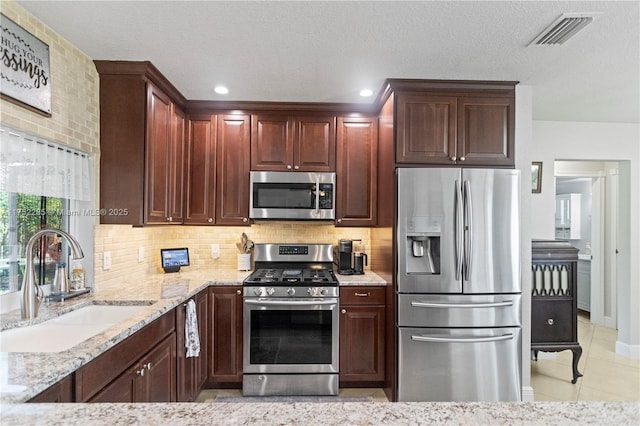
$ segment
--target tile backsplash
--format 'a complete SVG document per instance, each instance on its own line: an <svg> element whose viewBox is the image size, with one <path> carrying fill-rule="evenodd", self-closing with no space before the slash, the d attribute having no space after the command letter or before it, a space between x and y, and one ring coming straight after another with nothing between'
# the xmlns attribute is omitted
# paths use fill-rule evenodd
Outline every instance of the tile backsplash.
<svg viewBox="0 0 640 426"><path fill-rule="evenodd" d="M121 281L124 275L130 281L145 279L149 274L162 272L160 261L160 248L188 247L191 265L189 270L213 268L235 269L237 265L237 256L239 252L236 246L243 232L256 243L320 243L336 245L341 238L361 239L367 252L371 250L370 228L338 228L329 224L320 224L305 222L270 222L255 224L250 227L188 226L156 226L137 228L125 225L97 225L95 229L95 280L98 286L106 286ZM109 270L103 270L103 255L107 251L111 257L111 266ZM211 244L219 244L220 256L217 260L211 258ZM140 247L144 252L139 262Z"/></svg>

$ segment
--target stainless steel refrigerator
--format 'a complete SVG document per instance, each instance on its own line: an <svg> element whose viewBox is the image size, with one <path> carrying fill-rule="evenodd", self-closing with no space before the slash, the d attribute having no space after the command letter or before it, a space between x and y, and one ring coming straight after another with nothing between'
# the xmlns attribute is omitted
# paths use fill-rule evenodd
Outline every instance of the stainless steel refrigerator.
<svg viewBox="0 0 640 426"><path fill-rule="evenodd" d="M521 401L521 290L520 265L519 174L518 170L449 168L397 168L398 203L396 220L398 365L398 401Z"/></svg>

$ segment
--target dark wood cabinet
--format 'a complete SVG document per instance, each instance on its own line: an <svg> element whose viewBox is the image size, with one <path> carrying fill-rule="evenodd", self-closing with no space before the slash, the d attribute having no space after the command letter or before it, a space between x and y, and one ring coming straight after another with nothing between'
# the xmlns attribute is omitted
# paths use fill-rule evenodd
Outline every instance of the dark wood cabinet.
<svg viewBox="0 0 640 426"><path fill-rule="evenodd" d="M513 167L515 163L514 147L515 129L515 82L456 82L421 80L413 81L399 80L390 84L398 88L395 95L396 123L396 164L415 164L502 167Z"/></svg>
<svg viewBox="0 0 640 426"><path fill-rule="evenodd" d="M75 395L73 386L74 378L73 377L73 373L48 388L29 400L28 402L55 403L66 403L75 401Z"/></svg>
<svg viewBox="0 0 640 426"><path fill-rule="evenodd" d="M175 361L176 345L175 334L166 338L135 364L96 394L88 402L176 402L176 365Z"/></svg>
<svg viewBox="0 0 640 426"><path fill-rule="evenodd" d="M218 286L209 288L210 334L209 351L210 355L209 366L209 386L215 388L240 388L242 384L242 372L243 302L241 286Z"/></svg>
<svg viewBox="0 0 640 426"><path fill-rule="evenodd" d="M262 171L319 171L324 172L335 171L335 141L336 117L326 115L317 115L294 117L282 114L257 114L252 116L251 149L251 170Z"/></svg>
<svg viewBox="0 0 640 426"><path fill-rule="evenodd" d="M337 142L337 170L336 177L337 181L336 202L336 226L375 226L377 218L377 181L378 159L378 119L374 117L339 117L338 121Z"/></svg>
<svg viewBox="0 0 640 426"><path fill-rule="evenodd" d="M184 224L213 224L215 220L215 199L216 171L215 157L216 149L217 115L198 115L189 117L188 122L187 165L186 202Z"/></svg>
<svg viewBox="0 0 640 426"><path fill-rule="evenodd" d="M573 351L573 376L572 383L576 383L577 379L582 376L577 367L582 351L578 341L577 326L577 272L578 250L565 241L532 241L532 291L531 314L531 349L534 353L535 361L539 351L553 352L569 350Z"/></svg>
<svg viewBox="0 0 640 426"><path fill-rule="evenodd" d="M385 287L340 287L340 298L341 312L340 321L340 387L373 387L382 386L385 378Z"/></svg>
<svg viewBox="0 0 640 426"><path fill-rule="evenodd" d="M218 124L216 158L216 211L215 224L220 225L249 225L249 191L250 163L250 115L243 115L221 114L218 118Z"/></svg>
<svg viewBox="0 0 640 426"><path fill-rule="evenodd" d="M209 319L208 316L208 290L203 290L192 298L196 306L196 314L198 325L198 331L200 342L200 356L186 358L185 335L186 309L187 300L176 309L177 375L177 401L184 402L190 402L195 400L207 381L209 355L208 350Z"/></svg>
<svg viewBox="0 0 640 426"><path fill-rule="evenodd" d="M74 373L76 401L81 402L97 401L128 402L150 398L156 401L166 396L166 401L175 401L176 389L176 342L175 329L176 323L175 310L172 310L154 321L83 366ZM158 389L148 390L138 390L137 376L144 377L149 384L143 386L151 386Z"/></svg>
<svg viewBox="0 0 640 426"><path fill-rule="evenodd" d="M136 226L147 224L182 224L183 194L184 115L180 107L185 101L179 93L149 62L94 61L100 76L100 170L100 207L105 213L99 218L102 224L130 224Z"/></svg>

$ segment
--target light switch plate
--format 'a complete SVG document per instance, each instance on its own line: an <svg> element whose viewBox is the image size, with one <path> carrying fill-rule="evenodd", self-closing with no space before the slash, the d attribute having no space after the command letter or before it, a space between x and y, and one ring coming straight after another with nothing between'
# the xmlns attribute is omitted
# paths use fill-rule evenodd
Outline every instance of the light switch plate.
<svg viewBox="0 0 640 426"><path fill-rule="evenodd" d="M103 270L109 270L111 267L111 253L109 252L104 252L103 255Z"/></svg>
<svg viewBox="0 0 640 426"><path fill-rule="evenodd" d="M144 262L144 259L145 251L144 247L139 247L138 250L138 263L140 263Z"/></svg>
<svg viewBox="0 0 640 426"><path fill-rule="evenodd" d="M219 244L211 244L211 258L214 259L218 259L220 256L220 248Z"/></svg>

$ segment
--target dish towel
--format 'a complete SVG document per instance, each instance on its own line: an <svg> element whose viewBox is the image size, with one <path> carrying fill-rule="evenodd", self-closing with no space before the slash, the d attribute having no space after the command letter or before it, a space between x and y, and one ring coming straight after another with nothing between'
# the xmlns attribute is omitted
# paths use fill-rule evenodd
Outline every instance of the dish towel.
<svg viewBox="0 0 640 426"><path fill-rule="evenodd" d="M190 299L186 306L185 335L186 357L199 357L200 353L200 341L198 331L198 326L196 310L196 303Z"/></svg>

